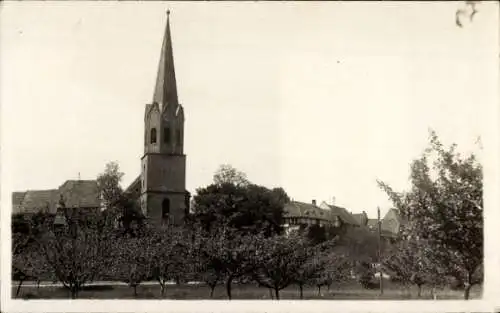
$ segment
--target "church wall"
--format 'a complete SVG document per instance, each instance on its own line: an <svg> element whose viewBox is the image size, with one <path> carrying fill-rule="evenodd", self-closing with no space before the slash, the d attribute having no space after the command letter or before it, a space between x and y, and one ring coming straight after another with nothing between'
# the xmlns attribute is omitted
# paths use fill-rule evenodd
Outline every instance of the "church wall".
<svg viewBox="0 0 500 313"><path fill-rule="evenodd" d="M152 223L157 225L161 225L162 221L162 204L164 199L167 198L170 200L170 223L176 224L180 224L184 221L185 203L185 193L175 193L165 194L157 193L150 193L146 196L148 200L148 206L146 210L146 216L150 219Z"/></svg>
<svg viewBox="0 0 500 313"><path fill-rule="evenodd" d="M185 166L186 161L184 155L169 155L153 154L147 156L143 165L146 165L146 176L144 177L145 185L143 188L143 192L147 191L160 191L167 192L165 191L185 192L185 175L186 171Z"/></svg>

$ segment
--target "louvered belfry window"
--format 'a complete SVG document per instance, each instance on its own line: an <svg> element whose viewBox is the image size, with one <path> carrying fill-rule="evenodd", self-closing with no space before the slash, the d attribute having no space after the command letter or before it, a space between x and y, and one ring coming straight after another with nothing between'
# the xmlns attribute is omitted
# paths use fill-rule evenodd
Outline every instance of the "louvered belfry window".
<svg viewBox="0 0 500 313"><path fill-rule="evenodd" d="M156 128L152 128L151 131L150 142L151 144L155 144L157 141L157 133Z"/></svg>

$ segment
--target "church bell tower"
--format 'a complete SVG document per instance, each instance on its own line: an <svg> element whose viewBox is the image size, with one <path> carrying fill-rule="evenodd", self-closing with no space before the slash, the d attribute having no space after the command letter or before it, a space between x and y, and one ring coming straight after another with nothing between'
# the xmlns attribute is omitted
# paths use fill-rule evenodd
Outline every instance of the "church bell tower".
<svg viewBox="0 0 500 313"><path fill-rule="evenodd" d="M188 202L186 198L186 157L183 150L184 142L184 115L183 108L178 100L170 28L170 12L167 10L167 22L161 52L155 88L152 103L146 105L145 114L144 155L141 160L141 210L154 224L181 224L184 220L188 213Z"/></svg>

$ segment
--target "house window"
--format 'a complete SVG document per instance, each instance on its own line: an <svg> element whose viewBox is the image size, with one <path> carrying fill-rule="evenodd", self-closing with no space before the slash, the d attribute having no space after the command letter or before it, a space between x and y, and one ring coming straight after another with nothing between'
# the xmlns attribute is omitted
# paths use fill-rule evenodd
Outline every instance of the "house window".
<svg viewBox="0 0 500 313"><path fill-rule="evenodd" d="M157 135L156 128L152 128L151 131L150 142L151 144L155 144L157 141L156 136L157 138Z"/></svg>
<svg viewBox="0 0 500 313"><path fill-rule="evenodd" d="M163 135L165 144L166 143L170 143L171 140L170 135L170 129L169 127L165 127L164 129L164 133Z"/></svg>

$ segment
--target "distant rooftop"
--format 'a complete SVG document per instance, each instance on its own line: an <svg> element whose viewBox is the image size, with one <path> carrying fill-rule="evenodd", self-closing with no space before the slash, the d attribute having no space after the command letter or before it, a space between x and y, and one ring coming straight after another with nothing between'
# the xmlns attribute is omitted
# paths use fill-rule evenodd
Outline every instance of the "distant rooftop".
<svg viewBox="0 0 500 313"><path fill-rule="evenodd" d="M66 207L73 208L91 208L100 207L100 200L96 180L68 180L57 189L41 190L31 190L12 193L12 213L34 213L42 211L49 213L56 214L58 203L62 194Z"/></svg>

